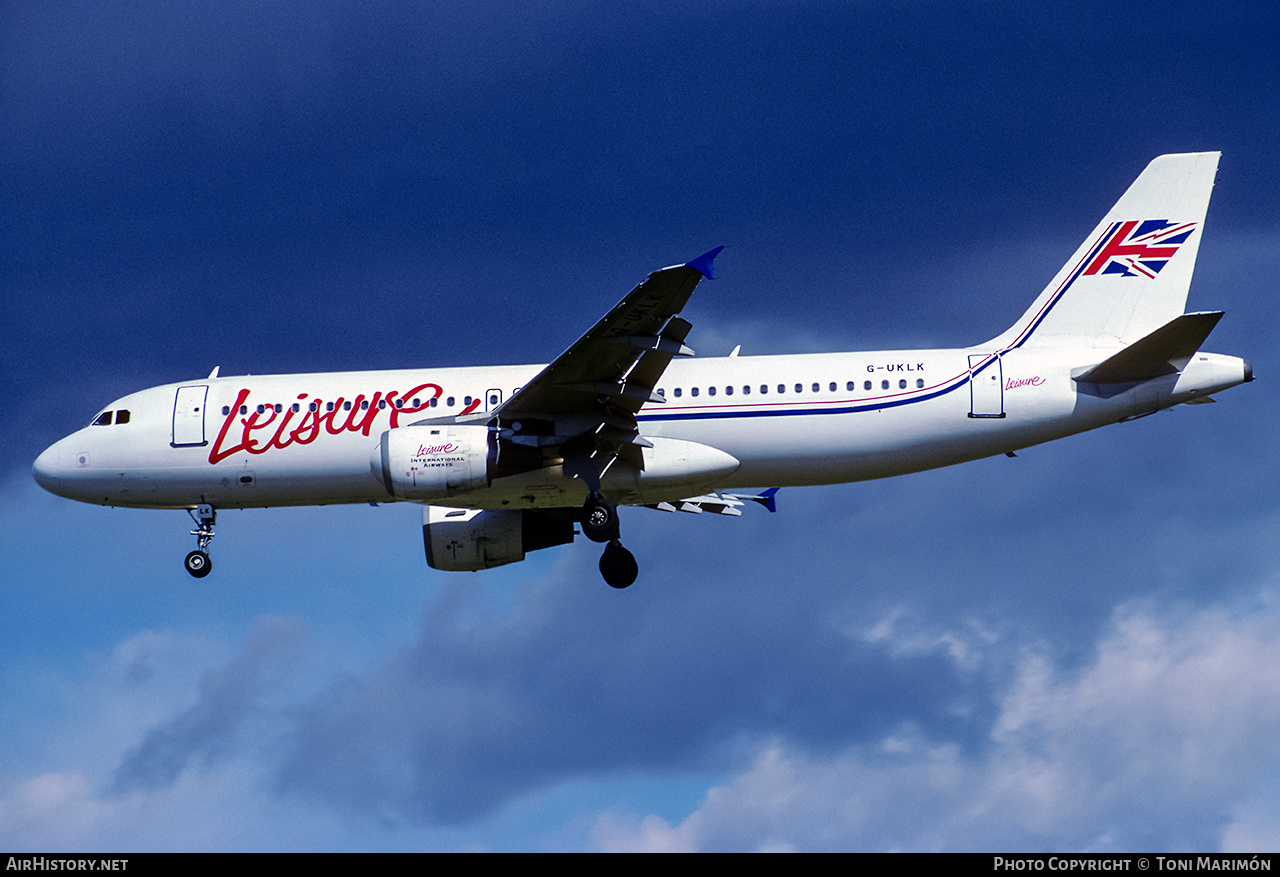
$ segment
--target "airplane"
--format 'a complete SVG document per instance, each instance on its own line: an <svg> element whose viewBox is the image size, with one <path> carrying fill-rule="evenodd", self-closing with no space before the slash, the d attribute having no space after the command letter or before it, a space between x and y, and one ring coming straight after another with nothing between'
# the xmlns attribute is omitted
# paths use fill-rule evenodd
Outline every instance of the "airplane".
<svg viewBox="0 0 1280 877"><path fill-rule="evenodd" d="M1151 162L1011 328L977 346L948 349L753 356L695 357L685 342L693 326L679 314L702 278L713 279L718 247L689 262L653 272L551 364L230 377L218 375L146 389L113 401L81 429L44 450L32 467L37 483L58 496L108 506L187 510L198 545L185 559L186 571L200 579L212 570L208 549L219 509L399 501L422 504L426 562L438 570L471 571L522 561L528 552L572 542L579 533L605 546L598 566L607 584L624 589L638 578L638 562L620 542L618 506L737 515L750 502L774 511L777 488L883 478L999 455L1182 404L1213 402L1211 394L1254 379L1248 360L1199 350L1223 312L1183 313L1220 153L1162 155ZM733 492L772 484L762 493Z"/></svg>

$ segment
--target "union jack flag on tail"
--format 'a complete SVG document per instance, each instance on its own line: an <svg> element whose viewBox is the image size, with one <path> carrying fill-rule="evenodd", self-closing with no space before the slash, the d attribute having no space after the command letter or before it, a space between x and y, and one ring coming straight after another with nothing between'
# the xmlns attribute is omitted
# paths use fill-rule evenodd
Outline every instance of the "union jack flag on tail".
<svg viewBox="0 0 1280 877"><path fill-rule="evenodd" d="M1166 220L1131 220L1112 224L1091 257L1084 275L1109 274L1154 278L1189 237L1198 223L1176 223Z"/></svg>

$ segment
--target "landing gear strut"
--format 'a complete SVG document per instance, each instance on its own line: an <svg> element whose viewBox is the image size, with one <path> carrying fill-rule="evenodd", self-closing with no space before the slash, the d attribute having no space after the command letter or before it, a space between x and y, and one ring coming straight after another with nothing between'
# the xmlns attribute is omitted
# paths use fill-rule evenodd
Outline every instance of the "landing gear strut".
<svg viewBox="0 0 1280 877"><path fill-rule="evenodd" d="M185 560L185 568L190 575L196 578L203 578L211 572L212 562L206 550L214 535L214 525L216 521L216 511L211 504L199 504L194 510L186 509L197 527L190 534L197 537L198 549L189 553Z"/></svg>

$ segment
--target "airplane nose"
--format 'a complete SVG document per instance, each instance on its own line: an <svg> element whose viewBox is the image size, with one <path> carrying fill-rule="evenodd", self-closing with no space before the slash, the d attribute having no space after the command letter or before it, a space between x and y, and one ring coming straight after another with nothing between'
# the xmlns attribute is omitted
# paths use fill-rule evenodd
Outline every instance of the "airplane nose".
<svg viewBox="0 0 1280 877"><path fill-rule="evenodd" d="M38 456L32 467L32 474L39 485L51 493L58 493L60 467L59 462L59 446L55 444L47 449Z"/></svg>

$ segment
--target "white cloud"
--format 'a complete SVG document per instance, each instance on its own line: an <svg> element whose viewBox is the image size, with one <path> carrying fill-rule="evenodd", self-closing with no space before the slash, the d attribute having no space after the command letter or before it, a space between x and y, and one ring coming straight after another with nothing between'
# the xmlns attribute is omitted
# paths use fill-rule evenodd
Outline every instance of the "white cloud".
<svg viewBox="0 0 1280 877"><path fill-rule="evenodd" d="M1272 732L1280 718L1280 606L1268 597L1237 607L1186 608L1135 602L1116 610L1083 660L1065 656L1061 642L1019 645L1010 633L995 635L973 620L959 620L949 630L900 606L852 633L849 640L903 663L938 655L964 678L1005 680L956 691L956 701L971 705L986 737L965 741L965 729L909 718L872 739L857 734L815 742L765 724L766 738L740 737L751 754L748 766L709 787L699 807L683 818L616 808L593 814L564 810L565 825L590 820L584 844L602 850L1266 849L1280 833L1280 742ZM298 648L297 623L268 617L248 635L235 655L194 637L146 631L121 643L75 686L62 685L59 697L84 700L84 712L43 759L58 762L0 785L0 843L15 849L260 849L393 844L429 837L444 845L489 831L412 827L387 799L360 817L341 804L347 789L330 798L280 794L281 737L307 725L292 703L313 703L309 684L299 689L296 672L273 657ZM186 757L156 781L113 790L112 777L157 738L190 739ZM597 765L564 762L558 776L601 788L629 755L617 749ZM636 776L686 778L689 764L640 769ZM388 715L365 711L364 722L393 734L404 730ZM190 721L212 711L231 724L211 737L206 723ZM554 787L558 769L548 763L543 787ZM436 619L435 637L452 622L446 613ZM376 811L392 821L378 825L366 818ZM248 727L268 732L266 741L243 732ZM491 781L510 781L500 770Z"/></svg>
<svg viewBox="0 0 1280 877"><path fill-rule="evenodd" d="M272 814L261 741L246 742L237 730L250 719L275 716L262 706L265 686L258 680L263 662L297 649L302 627L296 620L264 617L248 635L238 655L230 655L206 634L145 630L129 637L104 654L89 654L77 669L44 669L37 680L48 702L40 711L24 711L6 730L7 746L21 745L22 764L11 763L0 783L0 847L22 850L232 849L276 820ZM144 781L120 782L138 773ZM260 842L270 844L269 832Z"/></svg>
<svg viewBox="0 0 1280 877"><path fill-rule="evenodd" d="M591 841L599 849L1019 849L1247 849L1265 847L1276 838L1280 741L1273 732L1280 717L1280 610L1270 603L1240 615L1218 607L1189 612L1134 605L1118 610L1087 665L1072 671L1037 649L1019 657L1017 677L1008 687L988 741L976 749L927 739L909 726L873 745L852 746L832 756L810 755L778 740L761 747L749 768L709 792L699 808L680 823L608 812L596 822Z"/></svg>

